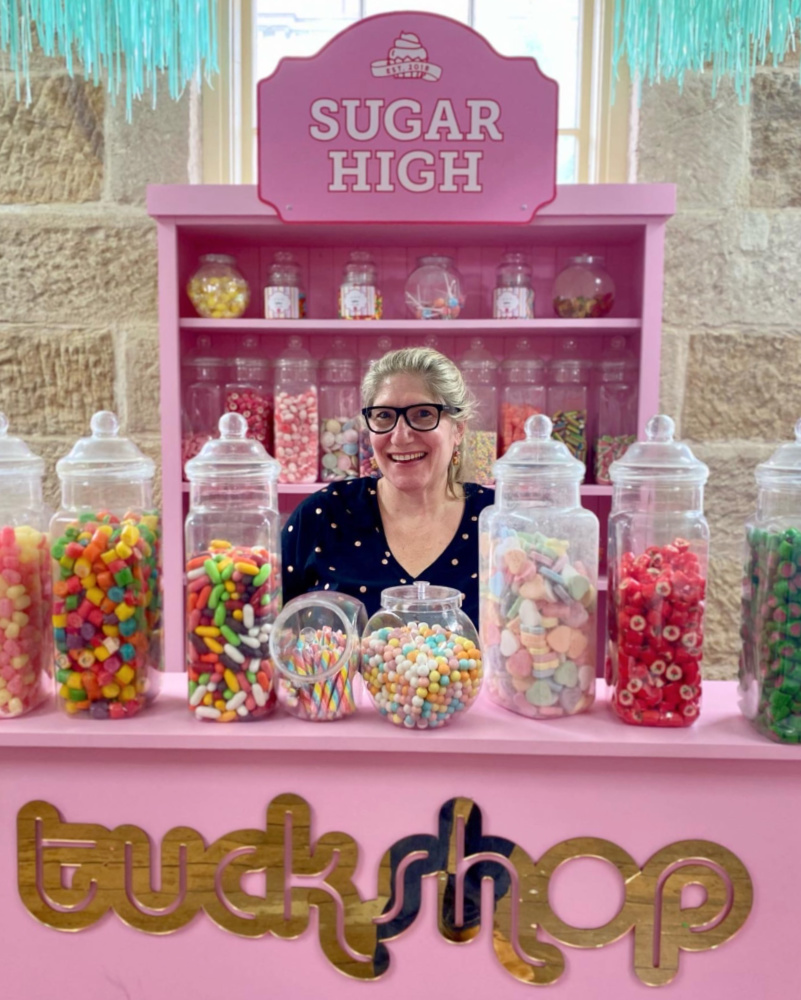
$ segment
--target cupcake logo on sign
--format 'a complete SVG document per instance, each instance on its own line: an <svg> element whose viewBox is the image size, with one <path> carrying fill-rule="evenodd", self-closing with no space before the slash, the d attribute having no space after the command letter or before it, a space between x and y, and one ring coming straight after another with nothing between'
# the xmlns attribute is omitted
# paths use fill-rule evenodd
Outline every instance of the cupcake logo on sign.
<svg viewBox="0 0 801 1000"><path fill-rule="evenodd" d="M387 59L374 61L371 68L373 77L393 77L397 79L421 79L434 82L440 79L442 71L440 67L428 61L428 54L417 35L411 32L402 32L390 50Z"/></svg>

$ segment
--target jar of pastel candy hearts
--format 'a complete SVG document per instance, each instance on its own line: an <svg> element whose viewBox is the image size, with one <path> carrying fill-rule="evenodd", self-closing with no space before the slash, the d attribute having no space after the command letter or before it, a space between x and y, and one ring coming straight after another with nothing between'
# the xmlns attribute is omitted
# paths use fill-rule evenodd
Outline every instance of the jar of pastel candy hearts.
<svg viewBox="0 0 801 1000"><path fill-rule="evenodd" d="M409 729L440 729L471 707L478 695L483 679L482 655L475 626L461 609L462 596L458 590L418 581L413 584L385 589L381 595L381 610L371 617L362 636L362 675L375 708L389 721Z"/></svg>
<svg viewBox="0 0 801 1000"><path fill-rule="evenodd" d="M288 346L275 360L275 393L274 440L275 456L281 464L280 483L312 483L316 481L318 468L319 408L316 378L317 363L308 351L303 347L301 337L294 336L289 339Z"/></svg>
<svg viewBox="0 0 801 1000"><path fill-rule="evenodd" d="M740 703L742 711L758 731L775 741L796 744L801 742L801 426L800 419L795 425L795 440L781 445L768 460L757 466L758 499L755 513L746 524L745 553L741 614Z"/></svg>
<svg viewBox="0 0 801 1000"><path fill-rule="evenodd" d="M526 420L524 441L515 442L495 465L496 488L495 503L480 515L480 623L490 699L503 707L533 719L551 719L578 714L592 707L595 694L599 524L595 515L581 506L580 485L584 476L584 464L573 457L565 444L552 438L552 422L545 414L535 414Z"/></svg>
<svg viewBox="0 0 801 1000"><path fill-rule="evenodd" d="M319 406L320 410L320 444L321 466L320 477L323 482L337 481L359 476L359 448L360 406L357 359L349 354L342 338L335 338L330 353L321 363Z"/></svg>
<svg viewBox="0 0 801 1000"><path fill-rule="evenodd" d="M48 512L42 500L43 460L32 452L21 439L8 435L8 422L4 414L0 413L0 720L22 716L39 705L46 696L46 679L52 672L52 647L50 635L50 560L47 532Z"/></svg>
<svg viewBox="0 0 801 1000"><path fill-rule="evenodd" d="M666 727L686 727L696 720L700 708L703 625L710 531L703 513L703 492L709 471L688 446L674 440L674 422L669 416L653 416L646 426L646 439L632 444L622 459L611 464L610 475L614 487L609 522L609 610L606 679L612 690L611 703L616 714L629 724Z"/></svg>
<svg viewBox="0 0 801 1000"><path fill-rule="evenodd" d="M357 706L353 685L360 663L360 638L367 621L366 609L361 601L342 593L328 592L298 596L287 603L276 619L270 637L270 652L275 667L279 701L290 715L309 721L335 721L353 715Z"/></svg>
<svg viewBox="0 0 801 1000"><path fill-rule="evenodd" d="M80 439L56 467L62 489L62 506L52 519L50 531L54 574L52 619L56 653L55 673L58 704L70 715L102 719L122 719L134 716L157 694L162 666L161 531L159 512L153 506L154 463L132 441L119 435L119 422L113 413L101 410L91 418L91 436Z"/></svg>
<svg viewBox="0 0 801 1000"><path fill-rule="evenodd" d="M273 671L269 651L269 633L281 606L280 525L277 503L278 464L258 441L248 436L247 422L240 413L227 413L219 421L220 438L210 441L185 469L190 483L190 510L185 524L186 574L186 646L189 707L198 720L217 722L252 722L266 717L275 706Z"/></svg>

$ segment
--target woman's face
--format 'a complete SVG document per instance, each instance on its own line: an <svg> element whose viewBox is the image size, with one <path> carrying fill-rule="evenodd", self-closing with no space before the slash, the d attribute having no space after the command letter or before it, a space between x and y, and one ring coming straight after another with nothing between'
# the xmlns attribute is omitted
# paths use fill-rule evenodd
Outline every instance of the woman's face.
<svg viewBox="0 0 801 1000"><path fill-rule="evenodd" d="M401 415L393 431L383 434L369 433L379 470L394 487L405 492L425 491L440 484L444 488L453 454L463 435L463 426L443 413L439 425L434 431L421 432L412 430ZM440 402L433 398L424 381L416 376L403 374L392 376L384 381L373 402L374 406L406 407L413 404Z"/></svg>

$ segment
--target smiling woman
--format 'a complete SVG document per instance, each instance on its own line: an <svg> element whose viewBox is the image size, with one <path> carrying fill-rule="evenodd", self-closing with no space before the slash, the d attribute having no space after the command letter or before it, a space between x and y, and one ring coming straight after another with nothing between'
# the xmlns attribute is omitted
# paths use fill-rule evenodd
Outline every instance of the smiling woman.
<svg viewBox="0 0 801 1000"><path fill-rule="evenodd" d="M363 412L381 479L365 478L331 485L306 499L294 511L283 532L284 600L311 590L337 590L362 599L371 615L379 608L381 590L423 578L434 584L453 587L464 593L464 611L475 622L478 615L478 515L493 499L493 491L464 481L469 462L464 450L464 435L475 405L455 364L431 348L409 348L388 353L371 366L362 385Z"/></svg>

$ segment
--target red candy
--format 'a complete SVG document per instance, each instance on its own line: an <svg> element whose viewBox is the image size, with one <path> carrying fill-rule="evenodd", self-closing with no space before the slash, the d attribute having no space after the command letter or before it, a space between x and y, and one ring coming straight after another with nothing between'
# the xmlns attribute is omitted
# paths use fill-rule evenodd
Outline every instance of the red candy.
<svg viewBox="0 0 801 1000"><path fill-rule="evenodd" d="M629 724L666 727L680 727L692 724L698 716L701 692L702 629L706 583L699 561L686 540L676 538L671 545L649 547L643 554L624 553L613 573L614 602L610 612L610 642L606 666L607 682L613 686L612 705L618 716Z"/></svg>
<svg viewBox="0 0 801 1000"><path fill-rule="evenodd" d="M248 436L260 442L269 453L272 449L273 409L273 400L272 396L253 389L237 389L229 391L226 395L225 404L226 411L239 413L246 419L248 427Z"/></svg>

